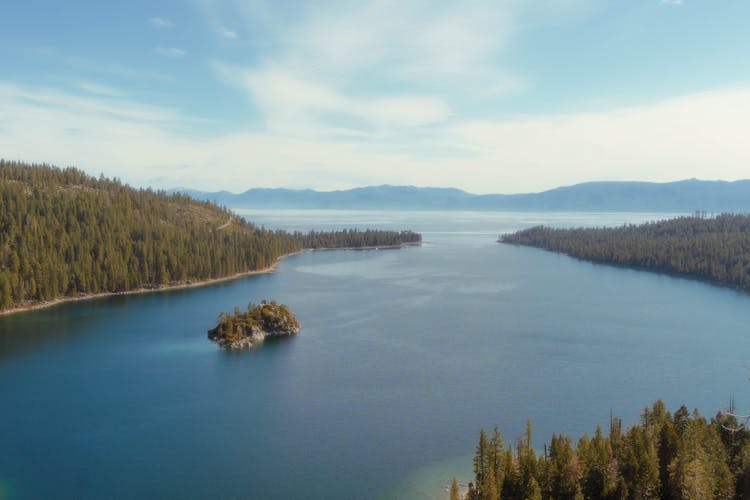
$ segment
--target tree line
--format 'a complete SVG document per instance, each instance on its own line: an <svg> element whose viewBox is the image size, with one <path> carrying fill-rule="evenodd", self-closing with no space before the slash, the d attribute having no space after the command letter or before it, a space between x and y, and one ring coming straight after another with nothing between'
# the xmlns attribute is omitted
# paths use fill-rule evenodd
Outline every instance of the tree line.
<svg viewBox="0 0 750 500"><path fill-rule="evenodd" d="M539 226L499 237L501 242L535 247L564 253L579 258L595 262L611 264L682 275L750 291L750 215L723 214L709 218L698 216L682 217L639 225L626 225L615 228L593 228L559 229Z"/></svg>
<svg viewBox="0 0 750 500"><path fill-rule="evenodd" d="M721 413L709 420L683 406L672 415L660 400L650 408L645 408L638 423L624 430L620 419L612 418L608 435L598 425L592 437L584 434L574 446L569 435L554 435L539 453L533 448L531 423L527 423L526 433L511 446L506 446L497 428L488 436L482 429L474 458L474 480L469 483L468 500L511 499L743 499L750 498L750 434L731 414ZM454 485L450 496L457 498L458 492Z"/></svg>
<svg viewBox="0 0 750 500"><path fill-rule="evenodd" d="M225 208L184 195L129 187L116 179L94 178L75 168L61 168L0 160L0 310L53 300L57 298L158 287L224 277L269 267L282 255L310 248L385 246L422 241L420 234L409 231L350 230L329 232L294 233L257 227Z"/></svg>

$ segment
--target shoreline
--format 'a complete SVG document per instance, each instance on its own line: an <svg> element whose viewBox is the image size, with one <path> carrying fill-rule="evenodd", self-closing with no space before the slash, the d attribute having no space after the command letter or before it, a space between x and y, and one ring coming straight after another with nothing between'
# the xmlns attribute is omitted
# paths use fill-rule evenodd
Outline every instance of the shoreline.
<svg viewBox="0 0 750 500"><path fill-rule="evenodd" d="M307 248L302 250L281 255L268 267L261 269L248 271L218 278L211 278L203 280L162 285L155 288L140 288L119 292L104 292L74 297L61 297L49 301L36 303L0 311L0 316L3 316L49 308L63 303L90 300L99 298L115 296L134 295L172 291L181 289L196 288L234 280L256 275L266 274L275 272L282 260L289 257L312 251L353 250L365 250L398 249L408 246L420 246L424 242L407 242L396 245L390 245L355 247L339 247Z"/></svg>
<svg viewBox="0 0 750 500"><path fill-rule="evenodd" d="M564 256L581 262L621 269L648 273L654 275L688 280L713 286L720 288L734 291L746 295L750 295L750 288L745 288L741 286L688 273L683 273L655 267L646 267L593 259L575 255L574 253L528 244L514 243L497 240L497 243L520 247L529 248Z"/></svg>

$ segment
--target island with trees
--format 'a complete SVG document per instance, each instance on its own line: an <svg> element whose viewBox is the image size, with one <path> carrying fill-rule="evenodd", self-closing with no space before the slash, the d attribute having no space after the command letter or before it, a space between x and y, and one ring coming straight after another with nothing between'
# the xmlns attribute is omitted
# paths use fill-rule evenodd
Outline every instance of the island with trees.
<svg viewBox="0 0 750 500"><path fill-rule="evenodd" d="M608 434L598 426L592 436L583 435L574 446L570 436L553 434L551 441L540 450L533 447L531 423L527 423L527 431L512 445L506 446L497 428L488 436L482 429L473 462L474 477L465 496L468 500L501 499L731 499L750 498L750 433L732 414L721 412L709 420L683 406L671 414L660 400L643 410L639 423L625 430L620 419L611 418ZM458 488L451 488L451 499L459 497Z"/></svg>
<svg viewBox="0 0 750 500"><path fill-rule="evenodd" d="M698 279L750 292L750 215L724 214L713 217L696 216L682 217L638 225L628 225L612 228L592 228L560 229L538 226L500 237L499 242L536 247L558 252L589 261L660 272Z"/></svg>
<svg viewBox="0 0 750 500"><path fill-rule="evenodd" d="M274 300L264 300L257 304L249 304L246 312L242 312L239 307L235 307L233 315L225 312L219 315L217 326L208 331L208 338L224 348L231 349L242 349L249 348L269 337L275 338L292 336L299 333L301 327L297 319L287 305L278 303Z"/></svg>
<svg viewBox="0 0 750 500"><path fill-rule="evenodd" d="M28 164L0 160L0 313L44 306L57 302L105 294L142 292L180 286L189 286L269 270L282 256L310 249L357 248L388 248L421 243L421 235L411 231L354 230L303 233L271 230L256 226L227 209L208 202L195 200L185 195L129 187L116 179L94 178L77 169Z"/></svg>

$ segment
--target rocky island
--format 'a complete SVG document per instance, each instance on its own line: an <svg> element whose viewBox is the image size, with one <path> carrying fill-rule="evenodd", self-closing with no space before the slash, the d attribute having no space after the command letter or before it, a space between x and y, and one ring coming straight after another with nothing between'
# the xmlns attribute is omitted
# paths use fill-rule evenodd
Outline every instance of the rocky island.
<svg viewBox="0 0 750 500"><path fill-rule="evenodd" d="M268 337L284 337L296 334L300 331L300 324L286 304L278 304L275 300L263 300L260 304L256 305L252 303L248 304L247 312L243 312L236 306L233 314L221 313L218 319L218 325L208 331L208 338L224 348L229 349L240 349L249 348Z"/></svg>

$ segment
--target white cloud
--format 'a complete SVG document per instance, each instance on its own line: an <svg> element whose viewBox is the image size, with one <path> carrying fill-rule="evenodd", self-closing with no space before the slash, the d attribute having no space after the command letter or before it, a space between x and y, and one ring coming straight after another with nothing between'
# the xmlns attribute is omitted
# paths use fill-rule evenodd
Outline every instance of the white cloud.
<svg viewBox="0 0 750 500"><path fill-rule="evenodd" d="M591 113L529 116L493 121L441 122L422 139L412 135L349 135L333 142L308 135L309 131L294 136L288 130L244 131L219 136L180 132L185 118L180 112L102 96L85 98L43 89L31 90L0 83L0 150L5 158L79 166L96 175L100 172L140 185L163 187L182 186L239 191L255 186L329 187L338 188L380 183L455 186L477 192L506 192L533 191L588 180L641 180L664 181L693 177L730 179L747 178L750 150L745 131L750 129L750 88L739 88L689 95L641 106ZM327 108L353 104L328 88L293 82L273 98L282 99L286 91L299 91ZM364 120L404 123L399 115L405 103L381 103L382 118L362 100L353 103ZM430 122L433 103L423 113ZM390 105L399 110L393 118ZM408 106L422 107L419 100Z"/></svg>
<svg viewBox="0 0 750 500"><path fill-rule="evenodd" d="M239 39L237 34L236 31L230 29L224 26L220 26L219 28L219 32L220 36L226 39L233 40Z"/></svg>
<svg viewBox="0 0 750 500"><path fill-rule="evenodd" d="M176 58L185 56L187 52L185 50L173 47L169 48L159 47L154 48L154 53L162 56Z"/></svg>
<svg viewBox="0 0 750 500"><path fill-rule="evenodd" d="M171 20L161 17L156 16L151 18L147 21L152 27L157 28L170 28L176 26Z"/></svg>
<svg viewBox="0 0 750 500"><path fill-rule="evenodd" d="M479 109L487 101L525 90L527 80L496 64L516 30L515 17L528 9L525 2L517 0L466 5L449 2L436 4L427 0L362 2L319 2L314 5L302 4L291 10L272 2L256 2L201 0L205 17L220 32L226 29L220 20L231 18L242 27L248 46L262 47L263 58L245 66L214 63L215 72L227 83L244 89L261 117L266 133L293 138L337 141L356 140L381 144L390 151L420 150L430 156L436 130L460 118L454 111L470 100ZM584 0L550 0L544 3L557 14L560 10L558 3L579 3Z"/></svg>
<svg viewBox="0 0 750 500"><path fill-rule="evenodd" d="M488 60L501 54L514 31L510 10L496 4L475 4L470 8L456 4L437 5L429 1L427 5L411 2L392 2L383 4L373 12L354 10L344 22L355 28L349 32L335 21L333 26L322 20L311 21L306 41L313 56L319 54L323 64L333 54L345 63L353 64L366 63L369 69L374 63L395 79L406 81L431 82L437 79L458 79L466 85L474 80L484 82L492 79L495 74ZM355 40L364 40L359 43L346 43ZM364 26L364 38L359 32ZM334 15L325 19L337 19Z"/></svg>
<svg viewBox="0 0 750 500"><path fill-rule="evenodd" d="M109 86L91 82L83 81L78 83L78 87L88 93L101 95L108 96L118 96L122 95L122 92L115 88Z"/></svg>
<svg viewBox="0 0 750 500"><path fill-rule="evenodd" d="M161 71L156 71L151 68L147 69L117 62L96 60L72 55L56 47L46 46L39 46L30 51L36 57L44 58L48 64L51 61L62 62L66 65L76 70L76 73L94 73L102 75L108 79L122 80L120 79L166 82L172 81L172 77Z"/></svg>
<svg viewBox="0 0 750 500"><path fill-rule="evenodd" d="M526 79L516 76L510 76L498 74L488 86L479 92L480 96L489 98L523 91L526 87Z"/></svg>
<svg viewBox="0 0 750 500"><path fill-rule="evenodd" d="M75 165L140 184L238 190L256 186L323 187L338 188L380 183L455 186L479 193L533 191L582 181L635 179L661 181L692 177L745 178L750 158L750 145L742 133L750 128L750 88L736 88L679 97L640 106L589 113L492 117L492 101L523 91L531 83L502 64L505 53L528 12L553 18L585 5L587 0L504 1L472 4L385 0L369 4L351 2L300 4L294 9L279 8L277 3L236 1L230 13L214 12L209 18L211 32L233 40L238 33L226 27L228 21L242 33L242 46L254 48L252 62L231 65L214 62L214 71L223 81L243 90L259 121L251 129L221 135L186 133L181 125L188 119L178 111L129 102L113 89L83 81L79 86L89 97L0 84L0 149L5 157ZM169 58L187 55L183 49L158 47L153 52ZM203 5L213 5L213 0L201 0Z"/></svg>
<svg viewBox="0 0 750 500"><path fill-rule="evenodd" d="M746 166L750 160L750 144L744 138L744 131L750 124L750 88L740 88L683 96L648 105L613 110L607 112L551 116L521 117L515 120L488 122L468 122L454 128L449 134L472 149L476 155L472 163L494 165L486 171L488 178L505 178L508 183L526 190L592 180L641 180L664 181L693 177L705 178L707 171L714 178L735 179L748 177Z"/></svg>
<svg viewBox="0 0 750 500"><path fill-rule="evenodd" d="M672 5L677 6L683 6L684 4L683 0L661 0L661 3L664 4Z"/></svg>
<svg viewBox="0 0 750 500"><path fill-rule="evenodd" d="M83 116L93 116L121 121L127 121L156 124L163 124L187 119L180 115L174 110L161 107L156 107L119 99L110 99L106 94L87 97L81 97L55 90L39 88L28 88L0 82L0 103L6 106L18 106L25 103L30 111L37 109L45 109L51 112L79 113ZM11 120L7 121L12 124Z"/></svg>
<svg viewBox="0 0 750 500"><path fill-rule="evenodd" d="M203 0L198 4L203 8L204 16L214 21L231 16L238 23L243 23L248 39L269 49L265 54L277 65L305 73L314 72L329 79L350 84L365 82L371 84L375 74L377 82L408 83L427 85L449 82L460 85L467 92L500 88L495 81L514 78L507 70L498 71L495 63L503 54L517 27L516 16L529 8L521 1L455 3L447 2L384 0L373 2L346 2L334 1L300 4L292 10L278 2L260 0L256 2ZM557 3L578 4L583 0L553 0L545 2L552 11Z"/></svg>
<svg viewBox="0 0 750 500"><path fill-rule="evenodd" d="M345 130L362 133L385 133L398 131L406 127L424 127L445 121L450 115L450 109L442 99L430 96L410 95L400 95L384 97L350 97L322 83L303 79L284 69L268 68L256 71L233 71L234 75L241 75L243 86L249 93L253 101L265 115L269 131L281 134L317 137L330 132L340 133Z"/></svg>

